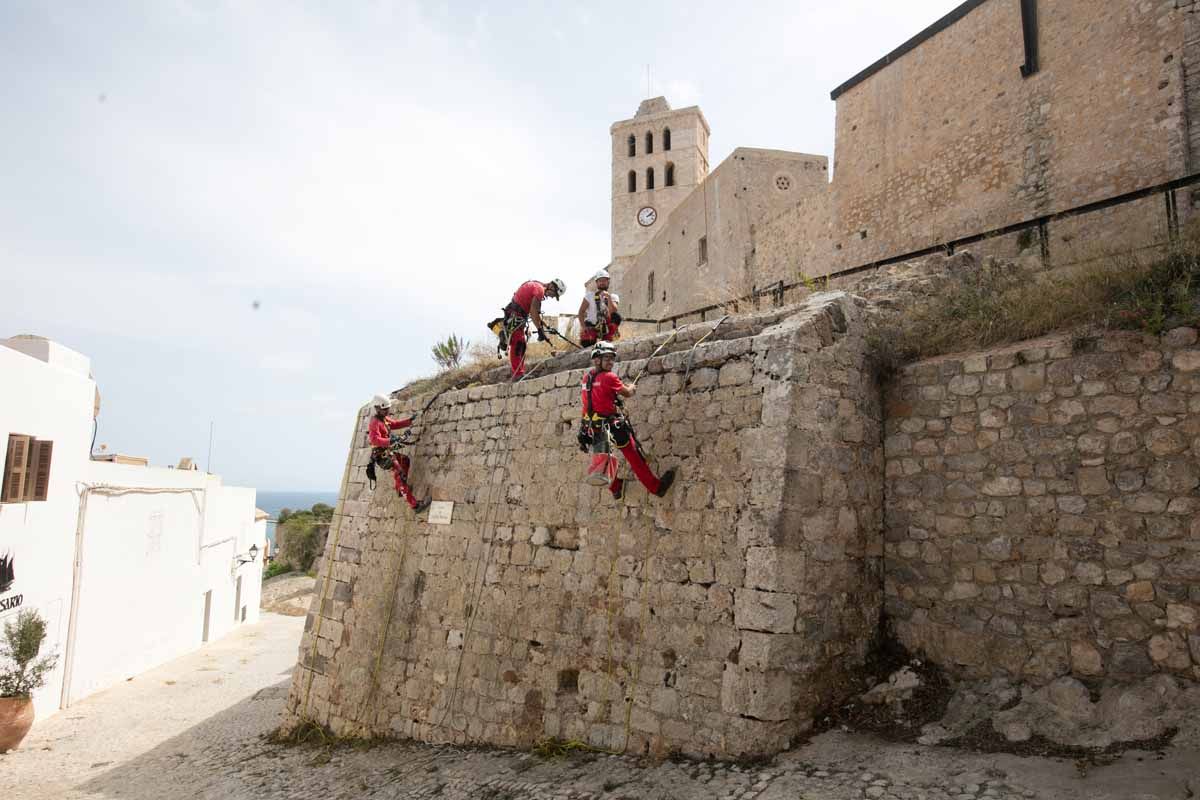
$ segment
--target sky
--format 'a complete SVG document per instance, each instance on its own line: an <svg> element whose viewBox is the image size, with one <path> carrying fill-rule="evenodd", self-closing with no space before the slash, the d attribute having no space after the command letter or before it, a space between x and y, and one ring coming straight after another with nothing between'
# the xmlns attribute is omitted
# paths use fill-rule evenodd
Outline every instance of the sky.
<svg viewBox="0 0 1200 800"><path fill-rule="evenodd" d="M729 3L371 2L305 3L237 2L53 3L4 0L0 16L0 338L25 332L45 336L89 356L103 398L96 444L170 465L189 454L204 467L213 426L211 468L229 484L276 490L337 490L357 410L372 395L437 371L429 348L452 332L491 345L485 327L524 279L564 278L568 297L548 311L575 311L585 279L608 262L610 250L610 124L632 116L643 97L664 95L675 108L699 103L712 128L709 162L716 166L738 145L833 155L834 107L829 91L958 5L960 0Z"/></svg>

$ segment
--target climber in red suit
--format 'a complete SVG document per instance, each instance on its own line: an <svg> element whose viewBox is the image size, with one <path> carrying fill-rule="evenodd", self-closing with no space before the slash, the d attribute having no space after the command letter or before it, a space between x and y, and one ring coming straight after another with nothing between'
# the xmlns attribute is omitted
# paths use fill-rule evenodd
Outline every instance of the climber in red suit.
<svg viewBox="0 0 1200 800"><path fill-rule="evenodd" d="M385 395L377 395L374 399L374 415L370 420L368 432L369 443L372 447L372 458L379 466L392 471L396 490L406 501L415 513L419 513L429 506L430 502L427 498L417 502L408 483L408 475L411 464L409 457L397 451L391 432L411 426L413 418L398 419L388 416L391 402Z"/></svg>
<svg viewBox="0 0 1200 800"><path fill-rule="evenodd" d="M612 369L616 358L615 346L607 342L599 342L592 352L593 368L584 374L581 389L583 417L578 438L581 450L593 453L587 481L595 485L608 484L611 493L616 500L624 496L624 481L616 476L616 462L610 451L610 442L619 449L636 477L649 492L661 498L667 494L675 478L676 470L671 467L658 478L647 464L628 421L621 407L621 398L632 397L636 391L633 385L626 386Z"/></svg>
<svg viewBox="0 0 1200 800"><path fill-rule="evenodd" d="M524 282L514 294L511 301L504 309L504 336L508 349L513 382L518 380L525 374L525 357L527 341L526 327L528 321L532 320L536 328L539 341L549 341L541 314L541 302L546 296L558 300L565 291L565 283L558 278L546 283L532 280Z"/></svg>

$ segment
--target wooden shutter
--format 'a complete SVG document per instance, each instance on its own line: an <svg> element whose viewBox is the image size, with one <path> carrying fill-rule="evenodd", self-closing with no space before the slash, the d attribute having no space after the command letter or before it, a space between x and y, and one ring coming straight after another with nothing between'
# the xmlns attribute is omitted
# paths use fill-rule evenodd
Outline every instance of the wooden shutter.
<svg viewBox="0 0 1200 800"><path fill-rule="evenodd" d="M2 485L0 485L0 502L20 502L24 500L25 490L28 473L29 453L32 437L10 433L9 437Z"/></svg>
<svg viewBox="0 0 1200 800"><path fill-rule="evenodd" d="M43 501L47 500L53 445L53 441L39 441L35 440L31 452L31 457L29 463L29 472L26 483L26 500Z"/></svg>

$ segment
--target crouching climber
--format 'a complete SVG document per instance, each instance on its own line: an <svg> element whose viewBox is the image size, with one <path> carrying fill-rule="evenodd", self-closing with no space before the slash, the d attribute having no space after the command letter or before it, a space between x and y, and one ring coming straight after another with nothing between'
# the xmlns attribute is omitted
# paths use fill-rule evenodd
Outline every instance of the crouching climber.
<svg viewBox="0 0 1200 800"><path fill-rule="evenodd" d="M661 498L666 495L674 481L677 470L670 468L658 478L647 463L623 409L622 398L632 397L636 391L634 385L626 386L613 370L616 357L615 347L607 342L599 342L591 353L593 366L584 376L581 389L583 413L578 439L582 452L592 452L592 459L588 469L587 482L596 485L607 485L614 498L621 499L624 494L624 480L616 476L617 462L611 451L613 446L619 449L636 477L649 492Z"/></svg>
<svg viewBox="0 0 1200 800"><path fill-rule="evenodd" d="M619 337L619 324L622 318L618 311L619 297L616 293L609 291L610 277L608 271L602 269L594 275L590 282L595 286L595 291L590 294L586 293L577 314L580 324L580 344L586 347L594 345L598 341L612 341Z"/></svg>
<svg viewBox="0 0 1200 800"><path fill-rule="evenodd" d="M558 300L565 292L565 283L559 278L546 283L530 280L521 284L504 310L504 316L492 322L499 330L500 350L508 349L513 381L519 380L525 373L525 358L527 342L527 322L532 321L537 331L539 341L549 341L546 329L546 324L541 315L541 302L546 296Z"/></svg>
<svg viewBox="0 0 1200 800"><path fill-rule="evenodd" d="M428 498L417 502L408 483L409 471L411 464L409 457L400 451L403 441L401 435L394 432L411 426L414 418L398 419L388 416L391 404L390 399L383 395L376 395L373 401L374 415L369 423L368 436L372 451L371 456L372 464L392 471L396 492L402 496L415 513L419 513L430 505Z"/></svg>

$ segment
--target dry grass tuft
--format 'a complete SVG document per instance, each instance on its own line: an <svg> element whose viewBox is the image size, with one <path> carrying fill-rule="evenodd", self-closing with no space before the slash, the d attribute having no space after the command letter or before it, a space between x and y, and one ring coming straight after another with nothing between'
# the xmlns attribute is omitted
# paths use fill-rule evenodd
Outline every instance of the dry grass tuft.
<svg viewBox="0 0 1200 800"><path fill-rule="evenodd" d="M387 737L366 737L351 735L336 735L330 728L311 719L302 719L289 728L280 727L270 732L262 738L270 744L288 746L306 746L330 749L347 747L358 749L368 749L388 741Z"/></svg>
<svg viewBox="0 0 1200 800"><path fill-rule="evenodd" d="M392 393L393 397L403 400L427 393L437 393L454 389L461 389L481 382L485 372L500 366L508 367L508 357L497 358L496 340L493 335L485 343L475 342L467 353L467 362L460 367L444 370L432 376L415 380ZM528 343L526 353L526 371L530 371L539 362L557 353L574 350L570 346L553 337L550 343L538 342L534 333Z"/></svg>
<svg viewBox="0 0 1200 800"><path fill-rule="evenodd" d="M1091 262L1068 271L1034 274L1011 264L991 263L955 274L940 294L877 321L870 338L884 374L906 363L947 353L980 348L1039 337L1055 331L1088 326L1103 329L1135 329L1156 335L1174 326L1200 323L1200 242L1193 240L1152 261L1117 256Z"/></svg>
<svg viewBox="0 0 1200 800"><path fill-rule="evenodd" d="M597 749L584 742L575 739L565 740L552 737L547 737L538 741L532 749L533 754L546 759L557 759L565 757L575 752L597 752Z"/></svg>

